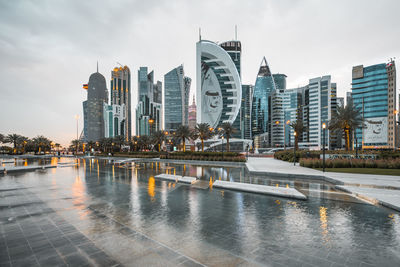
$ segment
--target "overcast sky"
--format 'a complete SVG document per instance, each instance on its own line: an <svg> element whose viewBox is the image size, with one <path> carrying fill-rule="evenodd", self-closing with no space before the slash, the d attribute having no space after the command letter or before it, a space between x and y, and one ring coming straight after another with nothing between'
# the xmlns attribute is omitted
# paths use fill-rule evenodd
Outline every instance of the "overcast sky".
<svg viewBox="0 0 400 267"><path fill-rule="evenodd" d="M137 69L141 66L148 66L150 70L155 69L155 79L163 81L163 75L180 64L184 64L186 75L192 78L192 95L196 89L195 64L196 43L199 39L198 30L201 26L203 39L221 42L234 39L234 25L238 26L238 38L242 43L242 79L244 84L254 84L261 58L266 56L272 71L287 74L288 88L306 85L310 78L331 74L333 82L337 82L339 96L343 96L350 89L352 65L386 63L392 57L400 58L400 1L394 0L351 0L332 1L312 0L251 0L245 1L211 0L191 1L187 0L147 1L60 1L56 0L40 1L0 1L0 134L18 133L30 137L44 135L66 146L76 135L75 114L80 114L79 133L83 128L82 111L82 101L86 100L86 91L82 89L82 84L87 83L90 74L96 71L96 61L99 61L99 70L106 78L108 88L112 68L119 62L130 67L132 74L132 112L135 108L137 96Z"/></svg>

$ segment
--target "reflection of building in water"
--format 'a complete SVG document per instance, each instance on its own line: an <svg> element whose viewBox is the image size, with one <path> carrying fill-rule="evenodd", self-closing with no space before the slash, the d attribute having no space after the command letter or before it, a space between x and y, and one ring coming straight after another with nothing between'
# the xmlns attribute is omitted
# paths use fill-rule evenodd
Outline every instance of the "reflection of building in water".
<svg viewBox="0 0 400 267"><path fill-rule="evenodd" d="M396 121L395 117L396 99L396 74L395 63L392 59L388 64L383 63L365 67L362 65L354 66L352 72L352 97L354 105L360 110L364 118L364 127L357 128L355 135L359 146L365 148L394 148L396 143Z"/></svg>

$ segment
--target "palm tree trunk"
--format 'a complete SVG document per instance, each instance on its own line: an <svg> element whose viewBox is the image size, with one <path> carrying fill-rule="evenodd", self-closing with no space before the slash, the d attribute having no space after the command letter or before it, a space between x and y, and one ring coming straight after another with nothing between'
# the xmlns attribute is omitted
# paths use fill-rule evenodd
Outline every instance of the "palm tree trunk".
<svg viewBox="0 0 400 267"><path fill-rule="evenodd" d="M227 152L229 152L230 148L229 139L230 139L227 135Z"/></svg>
<svg viewBox="0 0 400 267"><path fill-rule="evenodd" d="M204 151L204 139L201 139L202 151L203 153Z"/></svg>
<svg viewBox="0 0 400 267"><path fill-rule="evenodd" d="M350 149L350 136L349 129L345 128L344 130L345 134L345 145L346 151L349 151Z"/></svg>
<svg viewBox="0 0 400 267"><path fill-rule="evenodd" d="M298 139L299 141L297 134L295 137L295 149L298 150Z"/></svg>
<svg viewBox="0 0 400 267"><path fill-rule="evenodd" d="M182 138L183 146L183 152L185 152L185 138Z"/></svg>

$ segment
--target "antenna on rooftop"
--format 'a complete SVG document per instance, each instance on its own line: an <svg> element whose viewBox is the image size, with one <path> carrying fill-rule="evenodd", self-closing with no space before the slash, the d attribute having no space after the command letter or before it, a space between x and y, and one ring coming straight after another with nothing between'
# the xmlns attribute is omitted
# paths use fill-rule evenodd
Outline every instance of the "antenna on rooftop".
<svg viewBox="0 0 400 267"><path fill-rule="evenodd" d="M201 41L201 28L199 28L199 41Z"/></svg>
<svg viewBox="0 0 400 267"><path fill-rule="evenodd" d="M235 41L237 41L237 25L235 25Z"/></svg>
<svg viewBox="0 0 400 267"><path fill-rule="evenodd" d="M98 60L97 62L97 73L98 71Z"/></svg>

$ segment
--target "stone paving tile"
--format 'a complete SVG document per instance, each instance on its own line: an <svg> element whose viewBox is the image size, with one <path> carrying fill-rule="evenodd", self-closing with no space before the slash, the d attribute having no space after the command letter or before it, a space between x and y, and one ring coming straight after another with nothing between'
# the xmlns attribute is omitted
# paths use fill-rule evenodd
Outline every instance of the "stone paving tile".
<svg viewBox="0 0 400 267"><path fill-rule="evenodd" d="M87 266L96 264L99 266L112 266L120 264L111 258L101 250L91 241L65 220L55 213L55 211L42 202L29 191L23 188L12 190L13 194L10 198L9 190L7 200L1 199L0 214L0 266ZM4 190L0 192L1 197L5 195Z"/></svg>

